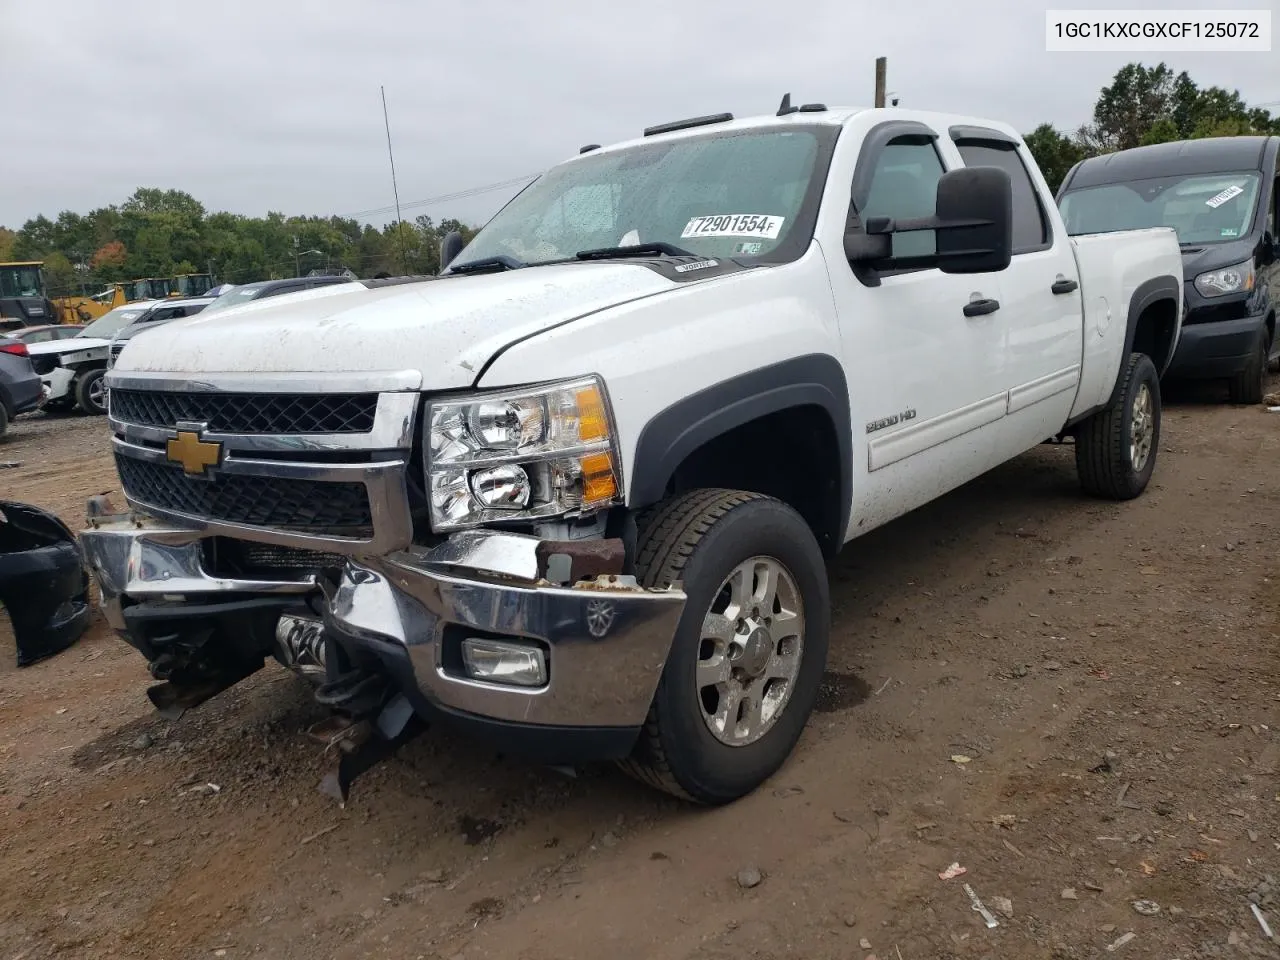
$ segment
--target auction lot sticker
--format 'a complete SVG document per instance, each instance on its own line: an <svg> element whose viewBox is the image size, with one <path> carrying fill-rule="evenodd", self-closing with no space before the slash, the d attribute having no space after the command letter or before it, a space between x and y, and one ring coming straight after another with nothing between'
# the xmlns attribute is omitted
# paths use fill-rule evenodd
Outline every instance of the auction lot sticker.
<svg viewBox="0 0 1280 960"><path fill-rule="evenodd" d="M755 237L773 240L778 238L786 217L762 215L740 215L719 215L695 217L689 220L682 233L680 238L715 237Z"/></svg>

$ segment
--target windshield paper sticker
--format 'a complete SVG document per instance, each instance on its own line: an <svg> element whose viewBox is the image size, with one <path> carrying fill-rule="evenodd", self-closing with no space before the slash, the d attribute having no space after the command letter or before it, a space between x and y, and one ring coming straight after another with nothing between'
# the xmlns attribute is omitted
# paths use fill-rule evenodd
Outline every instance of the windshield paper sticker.
<svg viewBox="0 0 1280 960"><path fill-rule="evenodd" d="M1206 201L1206 205L1216 209L1233 198L1242 194L1244 191L1240 186L1232 185L1213 197Z"/></svg>
<svg viewBox="0 0 1280 960"><path fill-rule="evenodd" d="M695 217L689 220L680 238L717 237L759 237L771 240L777 240L786 217L759 215L719 215Z"/></svg>

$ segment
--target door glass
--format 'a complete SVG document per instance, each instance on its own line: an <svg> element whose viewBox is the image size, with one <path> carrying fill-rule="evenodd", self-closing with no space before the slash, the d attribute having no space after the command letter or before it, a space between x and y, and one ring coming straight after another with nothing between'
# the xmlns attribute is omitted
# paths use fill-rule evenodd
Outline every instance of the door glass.
<svg viewBox="0 0 1280 960"><path fill-rule="evenodd" d="M909 218L930 217L935 215L937 184L944 171L933 143L889 143L878 158L867 202L861 213L864 221L873 217ZM934 230L896 234L892 235L892 257L930 256L937 251Z"/></svg>
<svg viewBox="0 0 1280 960"><path fill-rule="evenodd" d="M1027 171L1014 147L984 143L966 143L957 147L967 167L993 166L1004 170L1010 177L1012 189L1012 253L1017 254L1029 252L1044 247L1049 237L1047 223L1034 186Z"/></svg>

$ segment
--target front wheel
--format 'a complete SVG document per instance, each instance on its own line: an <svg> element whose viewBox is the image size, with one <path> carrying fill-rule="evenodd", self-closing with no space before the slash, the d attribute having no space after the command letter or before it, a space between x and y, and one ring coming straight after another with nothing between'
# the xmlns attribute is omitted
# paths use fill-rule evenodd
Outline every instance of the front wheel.
<svg viewBox="0 0 1280 960"><path fill-rule="evenodd" d="M826 659L830 621L828 584L822 555L812 531L796 511L782 502L755 493L705 488L676 496L646 511L639 520L637 571L644 586L661 587L682 580L687 599L641 738L623 770L656 787L699 803L723 804L751 792L782 765L794 747L813 708Z"/></svg>
<svg viewBox="0 0 1280 960"><path fill-rule="evenodd" d="M107 411L107 393L104 378L106 372L104 368L97 368L83 373L75 380L74 389L76 404L80 410L87 414L94 415L105 415Z"/></svg>
<svg viewBox="0 0 1280 960"><path fill-rule="evenodd" d="M1151 359L1144 354L1133 353L1121 373L1121 387L1113 403L1077 426L1075 449L1078 475L1083 488L1089 494L1110 499L1123 500L1135 498L1144 491L1153 472L1158 452L1161 424L1161 394L1158 374Z"/></svg>

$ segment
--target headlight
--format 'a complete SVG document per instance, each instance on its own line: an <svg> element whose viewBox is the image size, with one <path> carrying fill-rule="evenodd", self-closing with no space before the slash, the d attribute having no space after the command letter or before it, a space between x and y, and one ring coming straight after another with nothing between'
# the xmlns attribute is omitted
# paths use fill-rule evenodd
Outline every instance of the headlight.
<svg viewBox="0 0 1280 960"><path fill-rule="evenodd" d="M1194 280L1195 289L1203 296L1209 298L1253 290L1255 279L1252 261L1245 262L1199 275Z"/></svg>
<svg viewBox="0 0 1280 960"><path fill-rule="evenodd" d="M575 381L430 402L427 419L426 462L432 529L446 531L488 523L519 521L588 513L615 502L621 494L620 466L607 396L599 378L591 377Z"/></svg>

